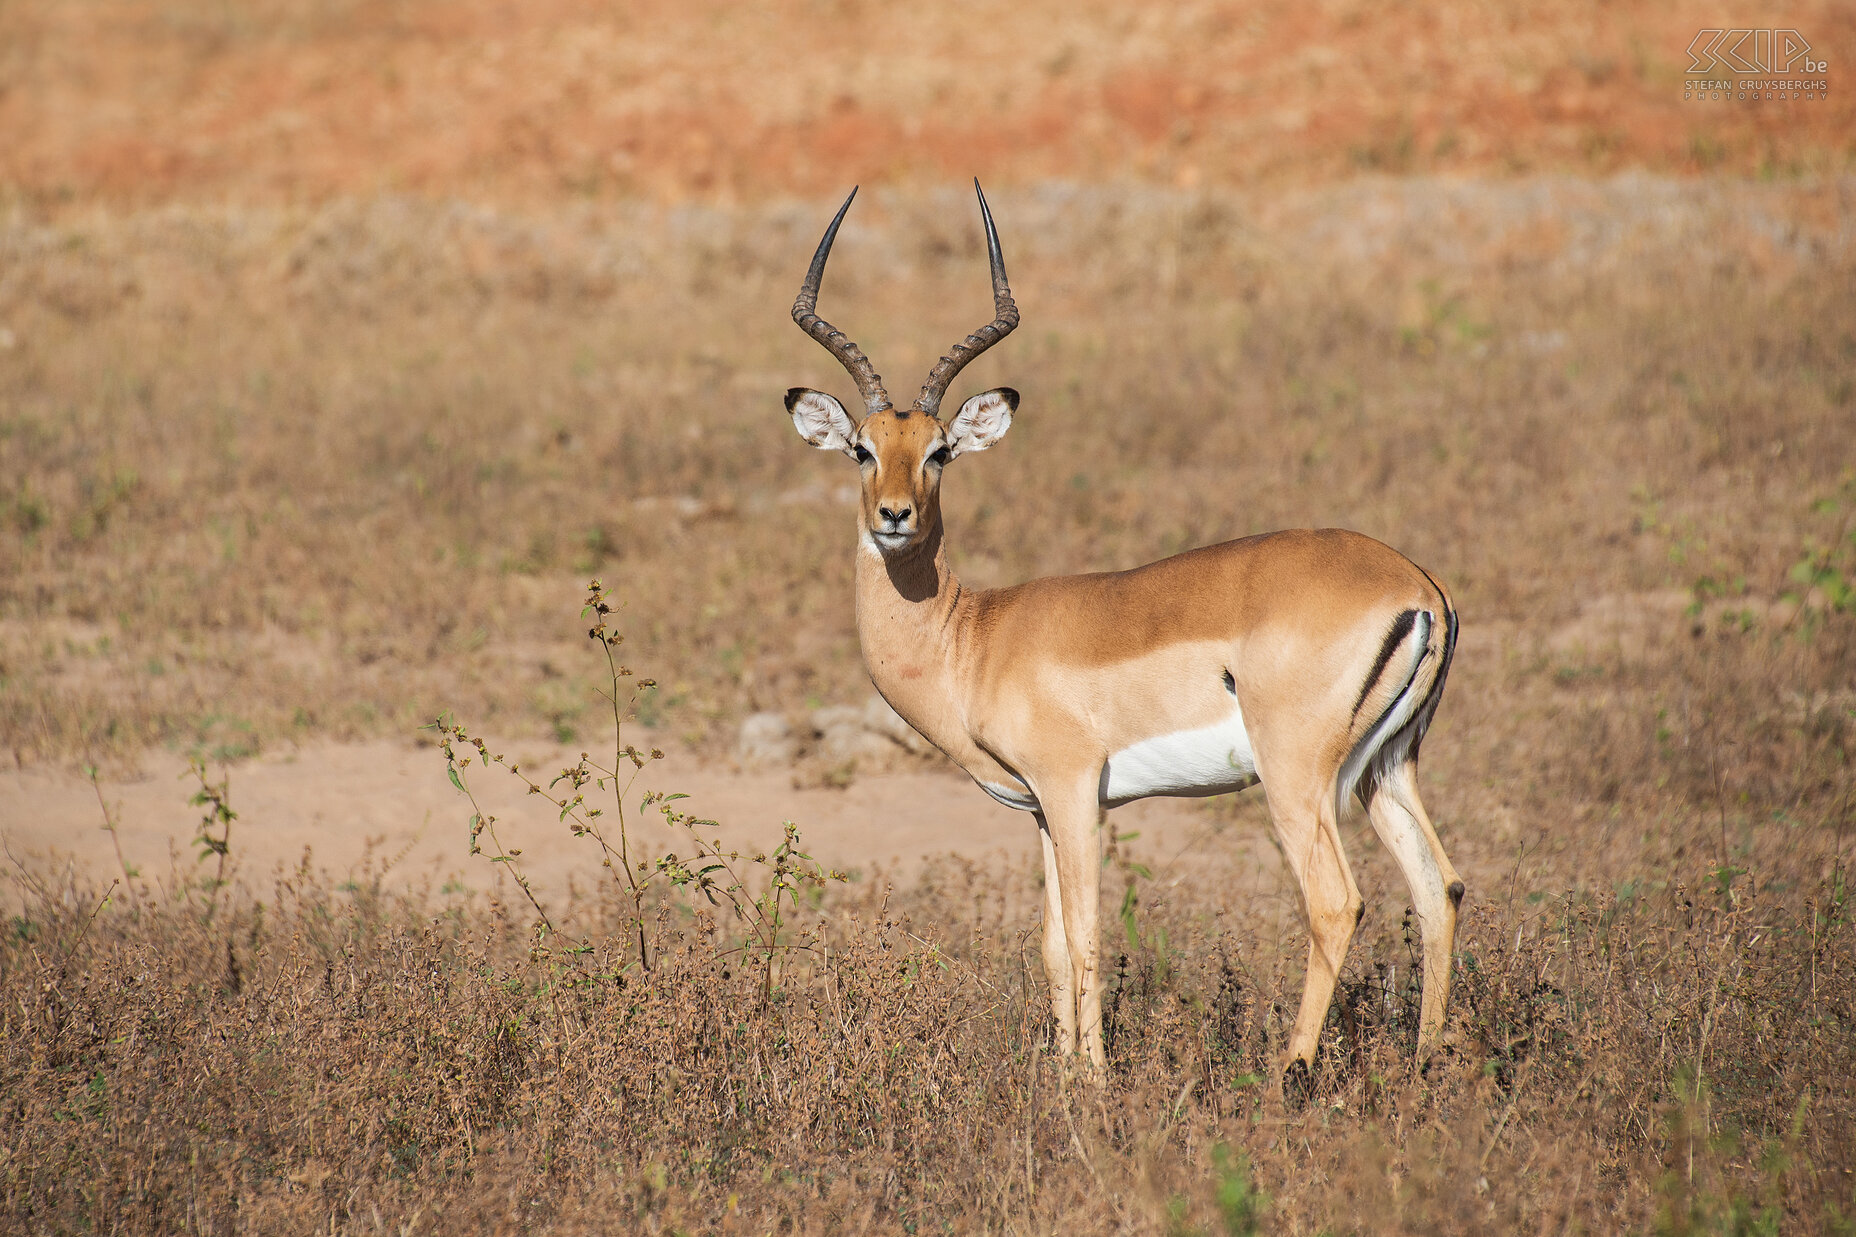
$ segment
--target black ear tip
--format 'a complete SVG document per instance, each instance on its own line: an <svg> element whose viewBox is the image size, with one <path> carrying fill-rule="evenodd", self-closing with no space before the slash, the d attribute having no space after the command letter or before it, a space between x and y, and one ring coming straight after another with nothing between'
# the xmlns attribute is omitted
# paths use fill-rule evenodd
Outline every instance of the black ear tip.
<svg viewBox="0 0 1856 1237"><path fill-rule="evenodd" d="M784 398L785 408L790 413L798 401L807 393L808 389L801 387L794 387L787 390Z"/></svg>
<svg viewBox="0 0 1856 1237"><path fill-rule="evenodd" d="M1005 400L1013 414L1017 411L1020 401L1020 394L1016 389L1008 387L997 388L997 393Z"/></svg>

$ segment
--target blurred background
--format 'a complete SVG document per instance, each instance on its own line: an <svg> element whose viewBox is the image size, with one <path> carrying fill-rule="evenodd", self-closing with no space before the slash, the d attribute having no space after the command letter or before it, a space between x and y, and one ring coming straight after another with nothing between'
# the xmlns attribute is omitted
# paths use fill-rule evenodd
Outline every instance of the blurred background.
<svg viewBox="0 0 1856 1237"><path fill-rule="evenodd" d="M825 308L903 392L989 308L970 176L992 193L1026 326L965 380L1025 391L1019 431L949 483L955 564L976 584L1135 563L1191 545L1287 524L1349 524L1391 541L1450 579L1472 632L1492 620L1564 623L1603 595L1621 615L1684 608L1694 587L1778 605L1792 567L1834 537L1851 424L1849 267L1856 122L1848 91L1759 105L1687 98L1690 42L1722 17L1710 5L1611 3L952 5L929 14L873 4L254 3L10 1L0 11L0 741L12 763L136 762L149 746L231 759L312 737L403 736L447 708L571 742L589 704L576 651L578 590L591 573L616 584L637 658L663 682L646 715L681 743L726 752L740 716L863 699L848 592L851 477L793 440L778 402L788 384L842 387L842 374L786 317L799 274L833 203L863 184L825 291ZM1761 10L1764 26L1797 28L1834 67L1852 31L1842 5L1798 2Z"/></svg>

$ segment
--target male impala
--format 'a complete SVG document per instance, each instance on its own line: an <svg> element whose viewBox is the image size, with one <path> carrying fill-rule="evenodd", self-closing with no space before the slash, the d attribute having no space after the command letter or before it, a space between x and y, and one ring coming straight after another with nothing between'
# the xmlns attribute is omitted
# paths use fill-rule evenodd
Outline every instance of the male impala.
<svg viewBox="0 0 1856 1237"><path fill-rule="evenodd" d="M997 320L970 335L935 366L913 408L894 409L868 358L815 311L823 270L855 189L823 235L793 308L794 320L847 368L865 403L861 421L827 393L794 387L785 403L806 442L853 457L861 469L860 539L855 570L859 635L870 678L895 710L1001 803L1036 814L1046 870L1043 953L1061 1048L1103 1065L1097 944L1102 811L1148 795L1207 796L1263 783L1280 848L1300 886L1311 939L1306 981L1286 1060L1312 1064L1337 975L1363 907L1336 827L1348 795L1357 795L1403 872L1421 923L1425 964L1417 1055L1423 1061L1442 1033L1461 885L1418 798L1414 761L1445 684L1458 624L1448 594L1423 570L1380 542L1344 530L1290 530L1198 549L1131 571L1042 579L998 590L967 590L949 571L938 495L944 467L955 457L989 448L1007 432L1020 397L1007 387L972 395L946 423L937 414L951 378L1018 324L993 220L981 193Z"/></svg>

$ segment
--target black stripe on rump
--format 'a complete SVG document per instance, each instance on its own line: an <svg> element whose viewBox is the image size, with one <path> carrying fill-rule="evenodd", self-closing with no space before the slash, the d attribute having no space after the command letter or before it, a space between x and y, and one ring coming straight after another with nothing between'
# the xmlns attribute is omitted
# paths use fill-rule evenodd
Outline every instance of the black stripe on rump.
<svg viewBox="0 0 1856 1237"><path fill-rule="evenodd" d="M1353 709L1353 718L1357 719L1358 714L1389 663L1396 650L1412 632L1418 611L1406 610L1397 616L1379 652L1374 665L1360 692Z"/></svg>
<svg viewBox="0 0 1856 1237"><path fill-rule="evenodd" d="M1451 666L1458 633L1458 615L1448 601L1442 589L1429 574L1419 567L1420 572L1437 592L1445 613L1446 630L1441 664L1425 700L1421 705L1417 715L1426 730L1440 699ZM1411 759L1417 758L1424 734L1422 729L1414 738L1410 751Z"/></svg>

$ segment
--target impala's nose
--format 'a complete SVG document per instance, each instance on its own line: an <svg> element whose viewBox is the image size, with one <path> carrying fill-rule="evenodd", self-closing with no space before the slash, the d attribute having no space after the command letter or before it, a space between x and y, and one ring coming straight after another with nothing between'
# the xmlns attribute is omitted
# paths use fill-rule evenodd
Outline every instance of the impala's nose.
<svg viewBox="0 0 1856 1237"><path fill-rule="evenodd" d="M891 530L899 529L907 522L912 513L912 508L905 506L894 508L879 506L878 513Z"/></svg>

